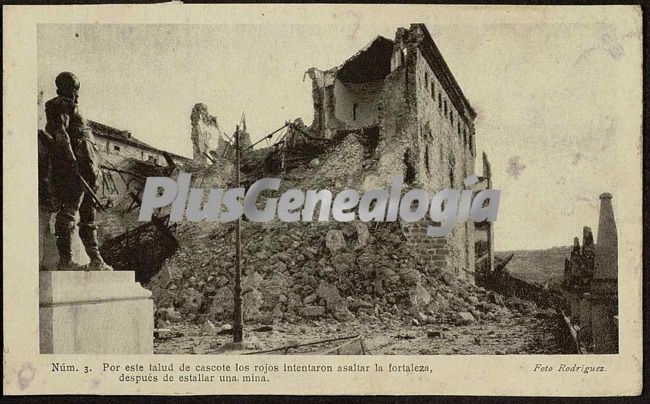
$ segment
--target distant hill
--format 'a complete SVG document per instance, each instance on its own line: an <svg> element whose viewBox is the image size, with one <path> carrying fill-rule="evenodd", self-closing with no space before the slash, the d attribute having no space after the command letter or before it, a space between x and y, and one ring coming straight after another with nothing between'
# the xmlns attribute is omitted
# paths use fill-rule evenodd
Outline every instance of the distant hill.
<svg viewBox="0 0 650 404"><path fill-rule="evenodd" d="M541 250L525 250L503 251L497 251L495 254L503 258L512 253L514 256L507 266L508 271L514 276L524 280L536 282L542 284L548 280L552 280L552 283L561 282L564 270L564 262L565 258L570 256L572 246L562 246Z"/></svg>

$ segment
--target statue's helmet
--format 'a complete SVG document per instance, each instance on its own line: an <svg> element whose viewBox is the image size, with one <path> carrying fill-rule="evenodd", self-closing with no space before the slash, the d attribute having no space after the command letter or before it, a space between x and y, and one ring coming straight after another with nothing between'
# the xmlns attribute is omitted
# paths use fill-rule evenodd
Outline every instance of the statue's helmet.
<svg viewBox="0 0 650 404"><path fill-rule="evenodd" d="M63 72L58 74L55 80L55 83L58 90L67 93L73 90L78 91L80 87L80 83L77 77L73 73L69 72Z"/></svg>

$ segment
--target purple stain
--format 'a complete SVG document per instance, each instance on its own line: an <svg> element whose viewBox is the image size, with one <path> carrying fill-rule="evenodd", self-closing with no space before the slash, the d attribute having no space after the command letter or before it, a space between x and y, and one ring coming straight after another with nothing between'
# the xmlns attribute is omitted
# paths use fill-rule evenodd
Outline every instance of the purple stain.
<svg viewBox="0 0 650 404"><path fill-rule="evenodd" d="M517 178L520 176L526 167L525 165L520 162L520 157L518 156L514 156L509 159L507 164L506 173L510 176Z"/></svg>
<svg viewBox="0 0 650 404"><path fill-rule="evenodd" d="M18 374L18 380L20 387L22 390L26 389L30 385L34 378L35 370L31 363L27 362L28 363L24 363L21 369Z"/></svg>

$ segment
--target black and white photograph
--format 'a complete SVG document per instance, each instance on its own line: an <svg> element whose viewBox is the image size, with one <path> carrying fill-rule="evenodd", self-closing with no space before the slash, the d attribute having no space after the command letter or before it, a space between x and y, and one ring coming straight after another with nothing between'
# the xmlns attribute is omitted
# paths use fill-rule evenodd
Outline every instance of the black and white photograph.
<svg viewBox="0 0 650 404"><path fill-rule="evenodd" d="M35 42L29 126L36 130L19 134L33 145L17 164L31 167L32 200L22 200L35 235L38 221L38 266L12 269L31 273L22 287L38 288L38 351L49 373L84 372L83 356L98 358L84 371L149 388L180 364L155 358L194 357L208 367L187 372L184 386L273 384L281 375L354 372L355 379L381 372L414 375L433 372L437 361L470 356L473 361L536 357L525 365L529 377L547 374L598 377L623 365L604 366L599 357L638 359L641 294L641 19L634 7L594 8L552 7L548 14L536 7L391 6L395 14L369 6L305 6L280 17L281 6L232 8L233 21L189 18L199 10L177 5L189 17L131 18L127 7L123 21L114 13L102 21L48 17L33 25ZM240 375L223 374L207 365L222 356L238 363L276 363L275 374L255 368ZM144 370L130 374L121 364L135 362L148 357ZM362 357L399 358L382 366L355 360ZM321 361L322 354L348 357ZM311 9L324 11L320 24ZM118 363L112 355L132 355Z"/></svg>

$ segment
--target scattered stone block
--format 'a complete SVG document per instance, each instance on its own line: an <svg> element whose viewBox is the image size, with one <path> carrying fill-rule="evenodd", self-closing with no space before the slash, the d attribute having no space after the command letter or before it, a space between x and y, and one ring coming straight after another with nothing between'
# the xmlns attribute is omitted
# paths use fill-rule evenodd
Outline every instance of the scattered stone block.
<svg viewBox="0 0 650 404"><path fill-rule="evenodd" d="M233 329L232 325L228 324L223 324L217 332L218 335L228 335L233 333Z"/></svg>
<svg viewBox="0 0 650 404"><path fill-rule="evenodd" d="M417 338L415 337L417 336L413 333L406 332L404 333L397 334L395 338L400 339L409 340Z"/></svg>
<svg viewBox="0 0 650 404"><path fill-rule="evenodd" d="M170 321L170 322L177 323L182 321L182 315L171 307L167 309L166 313L166 319Z"/></svg>
<svg viewBox="0 0 650 404"><path fill-rule="evenodd" d="M430 338L443 338L444 335L443 332L442 332L438 330L430 330L428 331L427 332L427 336Z"/></svg>
<svg viewBox="0 0 650 404"><path fill-rule="evenodd" d="M415 317L419 322L423 324L427 322L428 320L428 316L425 314L421 312L417 312Z"/></svg>
<svg viewBox="0 0 650 404"><path fill-rule="evenodd" d="M413 287L409 291L409 300L412 307L424 307L428 305L431 301L431 296L429 292L419 283Z"/></svg>
<svg viewBox="0 0 650 404"><path fill-rule="evenodd" d="M472 304L475 305L477 305L479 303L479 299L475 296L473 295L471 295L467 297L467 301Z"/></svg>
<svg viewBox="0 0 650 404"><path fill-rule="evenodd" d="M475 322L476 320L472 314L468 312L458 312L456 318L456 323L460 325L467 325Z"/></svg>
<svg viewBox="0 0 650 404"><path fill-rule="evenodd" d="M346 244L344 236L342 230L329 230L326 235L326 247L328 248L332 255L334 255L340 250L345 248Z"/></svg>
<svg viewBox="0 0 650 404"><path fill-rule="evenodd" d="M368 228L366 223L360 222L355 222L354 225L356 230L357 236L357 245L354 249L361 249L367 246L369 242L370 236Z"/></svg>
<svg viewBox="0 0 650 404"><path fill-rule="evenodd" d="M441 280L448 286L456 286L457 281L456 276L447 271L443 271L439 274L441 275Z"/></svg>
<svg viewBox="0 0 650 404"><path fill-rule="evenodd" d="M155 329L154 332L154 338L163 340L164 339L168 339L172 337L173 335L170 329Z"/></svg>
<svg viewBox="0 0 650 404"><path fill-rule="evenodd" d="M303 299L303 303L307 305L311 304L317 301L318 297L318 295L314 293L312 293Z"/></svg>
<svg viewBox="0 0 650 404"><path fill-rule="evenodd" d="M319 317L323 315L324 315L325 311L324 307L320 306L308 306L301 309L300 310L300 315L303 317L308 318Z"/></svg>
<svg viewBox="0 0 650 404"><path fill-rule="evenodd" d="M253 342L247 341L244 341L240 342L228 342L223 345L219 350L221 352L242 351L255 349L255 346Z"/></svg>
<svg viewBox="0 0 650 404"><path fill-rule="evenodd" d="M209 321L211 320L206 320L206 322L202 325L201 330L202 333L207 334L211 334L216 332L216 327Z"/></svg>
<svg viewBox="0 0 650 404"><path fill-rule="evenodd" d="M263 301L263 296L261 292L257 289L253 289L248 292L243 294L242 299L242 309L243 319L248 320L258 318Z"/></svg>

